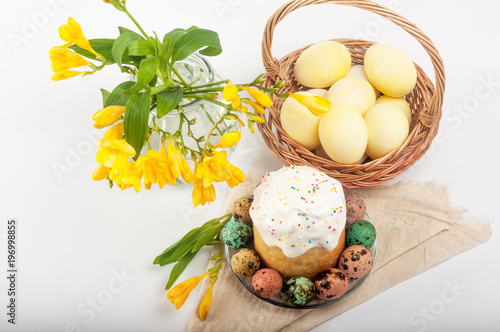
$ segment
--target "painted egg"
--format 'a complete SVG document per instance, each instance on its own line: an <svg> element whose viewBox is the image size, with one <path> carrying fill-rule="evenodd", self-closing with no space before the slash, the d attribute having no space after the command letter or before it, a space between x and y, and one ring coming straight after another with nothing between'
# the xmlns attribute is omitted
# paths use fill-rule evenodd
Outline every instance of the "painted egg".
<svg viewBox="0 0 500 332"><path fill-rule="evenodd" d="M373 88L369 82L364 79L357 77L347 77L336 82L328 91L327 96L333 106L338 105L346 105L351 107L364 116L367 111L376 103L376 97Z"/></svg>
<svg viewBox="0 0 500 332"><path fill-rule="evenodd" d="M356 77L364 79L369 82L370 82L366 74L365 70L364 65L353 65L350 69L346 76L347 77ZM377 97L379 96L380 92L372 85L373 88L376 96Z"/></svg>
<svg viewBox="0 0 500 332"><path fill-rule="evenodd" d="M244 221L237 219L232 218L223 228L222 233L222 239L227 246L232 249L249 248L253 243L253 232L252 228L247 225Z"/></svg>
<svg viewBox="0 0 500 332"><path fill-rule="evenodd" d="M393 97L403 97L412 91L416 84L417 76L416 68L414 64L407 55L395 47L384 44L374 44L366 51L364 59L365 72L371 83L381 92L385 95Z"/></svg>
<svg viewBox="0 0 500 332"><path fill-rule="evenodd" d="M295 141L307 149L312 150L320 145L318 130L319 123L321 118L311 113L308 109L293 98L289 97L284 102L281 109L280 118L282 127L289 136ZM300 92L297 94L310 95L309 92Z"/></svg>
<svg viewBox="0 0 500 332"><path fill-rule="evenodd" d="M310 89L306 91L313 96L318 96L326 98L326 95L328 91L327 89Z"/></svg>
<svg viewBox="0 0 500 332"><path fill-rule="evenodd" d="M334 268L329 269L321 272L315 278L314 282L316 289L316 296L321 299L329 300L333 300L339 298L344 295L348 288L348 279L345 273L338 269Z"/></svg>
<svg viewBox="0 0 500 332"><path fill-rule="evenodd" d="M377 236L375 227L369 221L363 220L359 220L355 222L347 229L345 239L346 247L356 245L360 245L370 249L375 242Z"/></svg>
<svg viewBox="0 0 500 332"><path fill-rule="evenodd" d="M313 282L307 278L303 277L293 277L283 284L283 287L280 294L282 298L286 300L289 304L297 306L303 306L310 302L315 296L316 290Z"/></svg>
<svg viewBox="0 0 500 332"><path fill-rule="evenodd" d="M252 286L259 295L264 298L270 298L275 296L279 294L282 288L283 284L282 278L280 274L276 271L268 268L263 269L259 270L253 275L252 280Z"/></svg>
<svg viewBox="0 0 500 332"><path fill-rule="evenodd" d="M253 202L253 196L249 196L251 197L243 197L236 200L233 205L233 215L235 219L243 220L244 221L251 225L252 221L249 211L251 206Z"/></svg>
<svg viewBox="0 0 500 332"><path fill-rule="evenodd" d="M365 218L366 210L366 205L364 200L359 196L355 194L349 194L345 196L347 213L346 214L346 229L351 225L357 221Z"/></svg>
<svg viewBox="0 0 500 332"><path fill-rule="evenodd" d="M337 163L346 164L353 164L359 161L362 157L366 148L368 140L368 134L365 122L360 114L348 106L342 105L332 106L332 110L322 117L319 126L319 135L322 147L331 159Z"/></svg>
<svg viewBox="0 0 500 332"><path fill-rule="evenodd" d="M368 132L368 142L366 152L373 160L384 156L390 152L398 148L403 144L409 133L409 127L408 120L399 107L391 103L379 103L372 107L367 113L364 118Z"/></svg>
<svg viewBox="0 0 500 332"><path fill-rule="evenodd" d="M250 249L242 249L232 256L231 261L231 267L235 273L239 276L244 277L249 277L253 276L256 271L260 268L260 258L254 250Z"/></svg>
<svg viewBox="0 0 500 332"><path fill-rule="evenodd" d="M350 281L358 280L368 274L371 269L372 263L373 261L372 256L368 249L363 246L359 245L354 245L356 246L351 246L344 250L342 254L339 259L338 265L338 269L345 273L349 280Z"/></svg>
<svg viewBox="0 0 500 332"><path fill-rule="evenodd" d="M410 106L404 97L397 98L386 96L381 96L381 97L377 99L376 104L382 103L386 102L391 103L399 107L403 112L407 118L409 124L411 124L412 118L412 114Z"/></svg>
<svg viewBox="0 0 500 332"><path fill-rule="evenodd" d="M351 56L349 50L341 43L333 41L324 41L315 44L304 50L297 60L294 67L294 75L296 80L302 85L311 88L325 88L329 87L338 80L344 77L351 67Z"/></svg>

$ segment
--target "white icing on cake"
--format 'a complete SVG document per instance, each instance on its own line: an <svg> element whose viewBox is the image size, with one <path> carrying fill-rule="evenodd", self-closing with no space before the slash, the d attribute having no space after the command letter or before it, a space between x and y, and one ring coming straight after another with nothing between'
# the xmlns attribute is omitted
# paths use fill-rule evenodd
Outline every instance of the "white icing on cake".
<svg viewBox="0 0 500 332"><path fill-rule="evenodd" d="M314 247L323 247L332 251L337 245L341 234L345 226L346 218L345 199L342 186L339 182L317 169L305 166L289 166L265 175L259 185L254 192L254 200L249 212L254 224L267 246L281 248L286 257L293 258L299 256Z"/></svg>

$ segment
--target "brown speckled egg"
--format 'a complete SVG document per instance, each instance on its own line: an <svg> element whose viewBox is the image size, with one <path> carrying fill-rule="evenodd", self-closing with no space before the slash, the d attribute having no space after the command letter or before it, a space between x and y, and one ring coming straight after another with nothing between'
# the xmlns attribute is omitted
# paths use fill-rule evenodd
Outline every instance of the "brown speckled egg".
<svg viewBox="0 0 500 332"><path fill-rule="evenodd" d="M314 282L316 289L316 296L321 299L329 300L333 300L338 298L345 294L348 288L349 281L345 273L339 269L333 268L320 272L315 278Z"/></svg>
<svg viewBox="0 0 500 332"><path fill-rule="evenodd" d="M270 298L279 294L281 290L283 283L281 275L277 271L267 268L259 270L253 275L252 280L252 285L254 289L261 297L266 298Z"/></svg>
<svg viewBox="0 0 500 332"><path fill-rule="evenodd" d="M231 260L231 266L233 270L238 276L245 277L251 277L260 267L260 258L254 250L250 249L243 249L234 254Z"/></svg>
<svg viewBox="0 0 500 332"><path fill-rule="evenodd" d="M233 205L233 214L236 219L239 219L244 221L248 223L252 223L252 222L249 211L251 206L253 202L253 196L249 196L251 197L246 197L240 198L235 201Z"/></svg>
<svg viewBox="0 0 500 332"><path fill-rule="evenodd" d="M338 268L347 275L349 281L357 280L363 277L370 271L372 263L372 256L370 252L363 246L359 245L356 245L346 248L340 257L338 263Z"/></svg>
<svg viewBox="0 0 500 332"><path fill-rule="evenodd" d="M347 209L346 218L346 228L353 224L355 222L359 220L363 220L365 218L366 210L366 205L363 199L359 196L355 194L350 194L345 196Z"/></svg>

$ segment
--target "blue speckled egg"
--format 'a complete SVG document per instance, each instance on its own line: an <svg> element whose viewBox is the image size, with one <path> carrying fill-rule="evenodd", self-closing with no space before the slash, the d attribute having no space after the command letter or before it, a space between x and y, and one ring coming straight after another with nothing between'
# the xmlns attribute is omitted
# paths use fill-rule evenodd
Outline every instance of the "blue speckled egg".
<svg viewBox="0 0 500 332"><path fill-rule="evenodd" d="M296 306L303 306L310 302L315 296L316 290L315 286L313 282L307 278L303 277L295 277L290 279L284 284L280 294L282 298L286 300L290 304Z"/></svg>
<svg viewBox="0 0 500 332"><path fill-rule="evenodd" d="M346 247L357 245L361 245L369 249L374 243L376 239L376 232L375 228L371 222L364 220L358 220L347 229L346 234L345 243L346 241Z"/></svg>
<svg viewBox="0 0 500 332"><path fill-rule="evenodd" d="M253 232L252 228L247 225L244 221L237 219L232 218L225 226L222 231L222 239L227 246L232 249L249 248L253 243Z"/></svg>

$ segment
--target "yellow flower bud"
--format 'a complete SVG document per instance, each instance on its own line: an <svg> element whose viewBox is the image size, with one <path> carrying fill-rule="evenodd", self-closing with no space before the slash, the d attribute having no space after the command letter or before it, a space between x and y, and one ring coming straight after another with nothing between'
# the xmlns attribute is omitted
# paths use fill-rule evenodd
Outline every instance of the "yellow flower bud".
<svg viewBox="0 0 500 332"><path fill-rule="evenodd" d="M223 92L223 96L224 100L228 102L232 102L234 100L238 97L238 88L231 82L230 82L224 87Z"/></svg>
<svg viewBox="0 0 500 332"><path fill-rule="evenodd" d="M244 90L248 92L253 99L259 104L263 107L268 107L272 106L273 103L270 97L265 93L257 89L253 88L243 87Z"/></svg>
<svg viewBox="0 0 500 332"><path fill-rule="evenodd" d="M241 132L239 131L232 131L223 135L215 146L215 148L228 148L232 147L237 144L241 137Z"/></svg>
<svg viewBox="0 0 500 332"><path fill-rule="evenodd" d="M98 57L100 56L91 46L88 40L84 35L80 26L77 21L70 17L69 17L66 25L62 25L59 29L59 35L61 39L71 44L75 44L80 47L92 53Z"/></svg>
<svg viewBox="0 0 500 332"><path fill-rule="evenodd" d="M212 296L213 284L211 283L207 291L200 304L199 309L199 317L202 321L206 320L210 306L212 300Z"/></svg>
<svg viewBox="0 0 500 332"><path fill-rule="evenodd" d="M291 93L290 96L304 106L308 108L311 113L317 116L322 116L331 110L331 102L326 98L318 96L309 96L293 93Z"/></svg>
<svg viewBox="0 0 500 332"><path fill-rule="evenodd" d="M92 179L95 181L99 181L104 179L108 177L110 169L111 168L106 167L101 165L94 171L92 175Z"/></svg>
<svg viewBox="0 0 500 332"><path fill-rule="evenodd" d="M125 110L125 106L116 106L112 105L114 106L109 106L95 113L92 118L95 122L94 127L100 129L104 128L116 122L124 114Z"/></svg>
<svg viewBox="0 0 500 332"><path fill-rule="evenodd" d="M83 72L77 71L66 70L62 70L57 72L51 77L52 80L57 81L67 79L79 75L83 74Z"/></svg>
<svg viewBox="0 0 500 332"><path fill-rule="evenodd" d="M259 104L258 103L251 100L249 100L248 103L256 112L261 114L265 114L265 109Z"/></svg>

